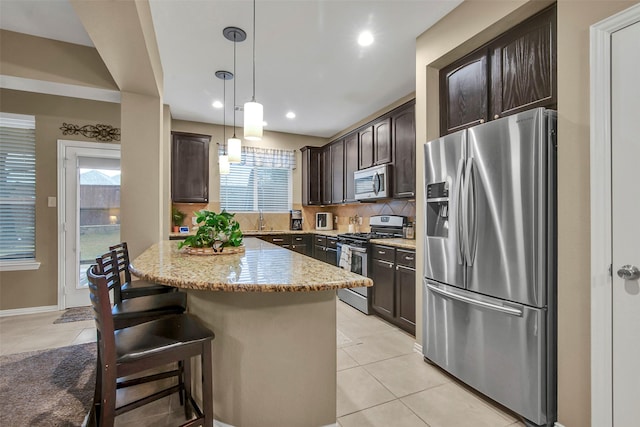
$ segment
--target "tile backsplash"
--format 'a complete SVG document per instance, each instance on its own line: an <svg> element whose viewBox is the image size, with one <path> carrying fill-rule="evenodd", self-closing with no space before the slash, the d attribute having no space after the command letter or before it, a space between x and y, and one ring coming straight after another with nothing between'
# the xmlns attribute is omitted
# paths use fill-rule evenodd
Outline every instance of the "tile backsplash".
<svg viewBox="0 0 640 427"><path fill-rule="evenodd" d="M331 212L338 221L334 225L334 230L347 233L349 226L349 218L357 215L362 218L362 225L356 225L356 231L363 232L369 232L369 217L375 215L401 215L409 217L410 222L415 220L415 201L395 200L389 200L375 203L362 203L322 207L310 206L304 207L299 204L294 204L293 209L303 210L303 230L311 231L315 229L315 213L320 212ZM193 213L205 209L217 212L221 211L219 202L213 202L208 204L186 203L177 203L173 205L186 214L183 225L192 226ZM264 230L270 231L289 230L289 213L264 213ZM242 230L259 230L259 213L236 213L235 218L240 224Z"/></svg>

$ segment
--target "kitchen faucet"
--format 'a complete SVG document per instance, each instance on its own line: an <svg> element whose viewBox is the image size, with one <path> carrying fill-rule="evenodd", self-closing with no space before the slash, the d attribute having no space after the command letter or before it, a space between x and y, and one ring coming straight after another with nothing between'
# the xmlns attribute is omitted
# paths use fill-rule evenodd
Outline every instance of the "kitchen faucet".
<svg viewBox="0 0 640 427"><path fill-rule="evenodd" d="M258 227L260 231L264 230L265 227L264 222L264 218L262 209L260 209L259 212L259 218Z"/></svg>

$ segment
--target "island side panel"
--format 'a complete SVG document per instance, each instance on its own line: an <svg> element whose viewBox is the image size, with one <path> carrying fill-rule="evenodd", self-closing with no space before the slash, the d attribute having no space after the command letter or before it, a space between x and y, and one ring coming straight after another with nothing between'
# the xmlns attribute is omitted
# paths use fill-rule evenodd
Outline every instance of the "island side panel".
<svg viewBox="0 0 640 427"><path fill-rule="evenodd" d="M336 423L336 290L310 292L280 293L241 293L188 290L188 311L198 316L216 335L213 344L214 419L233 426L252 427L277 426L317 427ZM200 396L199 382L194 381L197 396ZM197 368L195 378L200 375Z"/></svg>

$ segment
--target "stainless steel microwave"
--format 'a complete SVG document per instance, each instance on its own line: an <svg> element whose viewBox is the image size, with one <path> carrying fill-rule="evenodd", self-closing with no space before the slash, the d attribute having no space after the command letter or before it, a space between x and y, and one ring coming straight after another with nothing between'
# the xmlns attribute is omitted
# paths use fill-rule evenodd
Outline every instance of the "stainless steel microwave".
<svg viewBox="0 0 640 427"><path fill-rule="evenodd" d="M391 197L389 186L389 174L390 170L389 165L382 165L380 166L376 166L354 172L355 200L368 200L388 198Z"/></svg>

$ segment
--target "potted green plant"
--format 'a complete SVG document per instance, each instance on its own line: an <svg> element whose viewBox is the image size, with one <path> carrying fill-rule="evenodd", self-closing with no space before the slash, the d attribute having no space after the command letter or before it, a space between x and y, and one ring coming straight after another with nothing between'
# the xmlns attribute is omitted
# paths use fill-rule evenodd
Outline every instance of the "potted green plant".
<svg viewBox="0 0 640 427"><path fill-rule="evenodd" d="M243 239L243 235L238 222L234 219L234 215L224 211L218 214L211 211L203 210L196 213L196 220L199 227L195 235L189 236L179 244L179 248L187 247L197 249L204 249L201 251L196 250L190 252L197 253L223 253L226 247L231 249L226 252L237 252L241 251Z"/></svg>
<svg viewBox="0 0 640 427"><path fill-rule="evenodd" d="M174 206L172 208L172 219L174 227L173 230L174 232L178 232L179 228L182 224L186 214L184 213Z"/></svg>

